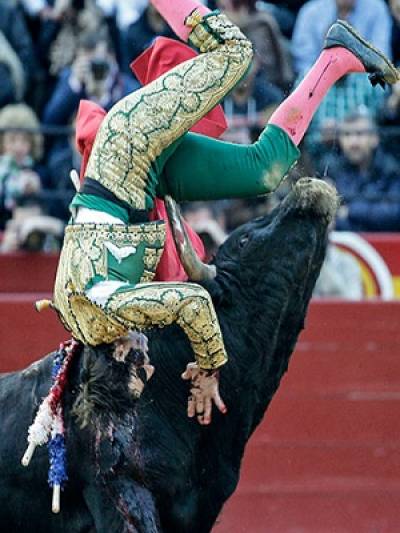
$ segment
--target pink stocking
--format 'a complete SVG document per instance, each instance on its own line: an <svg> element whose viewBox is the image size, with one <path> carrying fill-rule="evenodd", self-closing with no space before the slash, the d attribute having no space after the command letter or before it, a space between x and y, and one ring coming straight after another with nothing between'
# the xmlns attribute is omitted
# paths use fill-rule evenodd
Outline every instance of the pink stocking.
<svg viewBox="0 0 400 533"><path fill-rule="evenodd" d="M317 61L296 89L278 108L271 117L269 123L278 126L286 132L291 138L295 145L299 145L311 121L314 114L325 95L335 82L345 75L351 72L365 72L365 68L362 64L351 52L344 48L340 47L336 47L327 50L323 50Z"/></svg>
<svg viewBox="0 0 400 533"><path fill-rule="evenodd" d="M210 10L196 0L150 0L150 2L159 12L175 32L178 37L179 37L186 42L191 31L190 27L185 26L185 20L196 8L202 16L210 12Z"/></svg>

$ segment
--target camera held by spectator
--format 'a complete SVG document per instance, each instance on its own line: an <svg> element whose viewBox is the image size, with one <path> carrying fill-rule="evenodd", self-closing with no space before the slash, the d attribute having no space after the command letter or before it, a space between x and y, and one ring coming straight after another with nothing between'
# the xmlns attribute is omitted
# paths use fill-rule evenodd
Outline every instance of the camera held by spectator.
<svg viewBox="0 0 400 533"><path fill-rule="evenodd" d="M125 95L137 89L138 85L133 78L120 72L110 39L105 31L89 32L81 35L74 60L71 66L66 68L61 72L55 89L43 112L43 123L47 125L68 125L78 108L81 99L87 99L97 103L107 110Z"/></svg>

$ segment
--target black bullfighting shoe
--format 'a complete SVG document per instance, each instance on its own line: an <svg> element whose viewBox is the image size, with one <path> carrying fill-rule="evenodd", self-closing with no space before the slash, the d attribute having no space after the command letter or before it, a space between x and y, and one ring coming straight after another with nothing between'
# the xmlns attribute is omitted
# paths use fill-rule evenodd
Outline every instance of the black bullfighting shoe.
<svg viewBox="0 0 400 533"><path fill-rule="evenodd" d="M380 84L384 88L385 82L392 85L400 80L400 73L385 55L362 37L351 25L342 20L338 20L329 29L325 39L324 48L341 47L345 48L354 54L360 60L369 76L372 85Z"/></svg>

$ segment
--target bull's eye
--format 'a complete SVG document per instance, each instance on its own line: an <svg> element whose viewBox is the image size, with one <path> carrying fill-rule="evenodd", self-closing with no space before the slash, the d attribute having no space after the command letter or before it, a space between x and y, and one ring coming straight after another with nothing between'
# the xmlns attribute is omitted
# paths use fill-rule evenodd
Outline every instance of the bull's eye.
<svg viewBox="0 0 400 533"><path fill-rule="evenodd" d="M239 247L242 248L246 245L249 239L249 236L247 235L245 235L241 237L239 241Z"/></svg>

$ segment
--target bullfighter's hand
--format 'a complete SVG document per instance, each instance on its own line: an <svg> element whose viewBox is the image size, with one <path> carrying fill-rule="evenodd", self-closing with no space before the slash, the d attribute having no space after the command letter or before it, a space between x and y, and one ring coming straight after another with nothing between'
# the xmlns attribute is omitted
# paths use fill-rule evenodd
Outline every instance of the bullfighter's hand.
<svg viewBox="0 0 400 533"><path fill-rule="evenodd" d="M185 371L182 375L182 379L187 380L191 380L191 386L187 411L189 417L191 418L197 415L198 422L202 425L207 425L211 423L212 407L213 401L221 413L225 414L227 409L219 393L219 370L208 370L202 369L195 363L189 363Z"/></svg>

